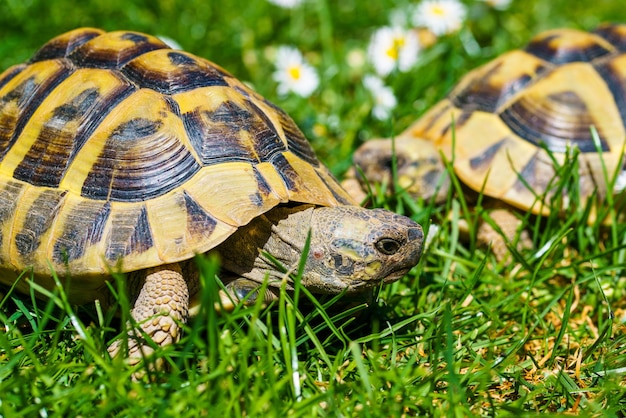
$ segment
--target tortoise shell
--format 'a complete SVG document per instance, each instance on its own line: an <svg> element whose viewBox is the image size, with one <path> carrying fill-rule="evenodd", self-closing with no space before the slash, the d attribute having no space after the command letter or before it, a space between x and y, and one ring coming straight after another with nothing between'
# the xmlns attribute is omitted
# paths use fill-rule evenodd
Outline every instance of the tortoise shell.
<svg viewBox="0 0 626 418"><path fill-rule="evenodd" d="M353 202L317 158L308 142L289 116L215 64L185 52L171 49L156 37L134 32L106 32L85 27L60 35L43 46L29 62L9 68L0 77L0 269L18 272L30 267L38 276L71 272L73 277L108 274L113 267L126 272L184 260L213 248L252 219L284 202L300 202L329 207Z"/></svg>
<svg viewBox="0 0 626 418"><path fill-rule="evenodd" d="M455 173L468 186L519 208L545 214L549 202L554 193L555 161L562 166L569 148L577 147L579 152L580 199L588 198L594 191L601 195L608 192L603 169L603 163L610 179L624 166L623 153L626 135L626 25L603 25L591 33L568 29L547 31L538 35L523 49L509 52L467 74L446 98L428 112L401 136L429 138L453 162ZM600 140L598 145L594 144L590 126L596 127Z"/></svg>

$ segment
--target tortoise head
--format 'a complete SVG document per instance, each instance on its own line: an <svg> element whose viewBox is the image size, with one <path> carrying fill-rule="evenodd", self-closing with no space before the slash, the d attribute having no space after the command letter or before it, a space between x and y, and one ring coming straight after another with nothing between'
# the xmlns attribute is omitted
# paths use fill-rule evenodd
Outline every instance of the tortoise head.
<svg viewBox="0 0 626 418"><path fill-rule="evenodd" d="M317 208L313 210L311 222L311 243L302 282L306 287L319 293L338 293L342 291L355 292L398 280L417 264L421 256L424 238L422 228L409 218L381 209L367 209L351 206Z"/></svg>
<svg viewBox="0 0 626 418"><path fill-rule="evenodd" d="M438 151L430 141L413 137L401 137L395 139L393 143L388 139L378 139L367 141L354 153L354 164L360 172L358 176L362 185L367 182L374 184L385 184L391 187L395 186L406 191L411 195L429 199L435 195L437 201L442 201L447 196L449 181L445 168ZM395 157L397 184L393 183L393 167Z"/></svg>
<svg viewBox="0 0 626 418"><path fill-rule="evenodd" d="M278 207L252 220L249 225L240 229L216 249L222 260L222 267L233 276L246 279L235 281L230 286L237 299L241 299L259 284L268 281L270 288L279 288L284 280L290 280L284 272L297 272L303 256L307 238L310 233L310 244L301 278L301 284L313 293L321 294L354 293L397 280L418 263L422 252L423 238L422 228L409 218L381 209L367 209L356 206L320 207L309 205ZM273 261L268 259L265 253L271 254L283 266L279 269Z"/></svg>

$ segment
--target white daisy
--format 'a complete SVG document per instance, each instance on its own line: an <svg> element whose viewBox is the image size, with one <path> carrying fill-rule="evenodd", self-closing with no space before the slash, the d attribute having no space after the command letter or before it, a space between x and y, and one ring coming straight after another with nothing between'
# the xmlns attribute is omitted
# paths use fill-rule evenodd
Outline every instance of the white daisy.
<svg viewBox="0 0 626 418"><path fill-rule="evenodd" d="M346 62L351 69L355 69L359 70L363 68L366 62L366 56L364 50L360 48L354 48L349 51L346 56Z"/></svg>
<svg viewBox="0 0 626 418"><path fill-rule="evenodd" d="M467 14L467 9L459 0L425 0L417 6L413 15L413 24L421 27L425 27L438 36L451 33L460 29Z"/></svg>
<svg viewBox="0 0 626 418"><path fill-rule="evenodd" d="M157 37L171 48L177 50L181 50L183 49L181 45L178 42L171 38L163 35L158 35Z"/></svg>
<svg viewBox="0 0 626 418"><path fill-rule="evenodd" d="M283 8L290 9L294 8L298 6L304 2L303 0L268 0L268 2L275 5Z"/></svg>
<svg viewBox="0 0 626 418"><path fill-rule="evenodd" d="M303 97L307 97L311 95L319 85L319 78L317 73L313 67L306 62L300 51L295 48L287 46L282 46L277 49L276 56L276 70L273 75L273 79L278 83L277 89L279 94L283 95L292 92Z"/></svg>
<svg viewBox="0 0 626 418"><path fill-rule="evenodd" d="M507 9L510 5L512 1L513 0L481 0L483 1L490 6L494 8L499 10L503 10Z"/></svg>
<svg viewBox="0 0 626 418"><path fill-rule="evenodd" d="M400 71L407 71L416 63L420 49L419 41L415 32L397 27L384 27L377 30L373 35L368 48L368 58L373 65L377 74L384 77L390 73L396 68Z"/></svg>
<svg viewBox="0 0 626 418"><path fill-rule="evenodd" d="M363 83L374 99L374 105L372 109L372 115L379 120L387 120L391 116L391 112L397 104L397 100L391 88L385 85L383 81L378 76L368 75L363 78Z"/></svg>

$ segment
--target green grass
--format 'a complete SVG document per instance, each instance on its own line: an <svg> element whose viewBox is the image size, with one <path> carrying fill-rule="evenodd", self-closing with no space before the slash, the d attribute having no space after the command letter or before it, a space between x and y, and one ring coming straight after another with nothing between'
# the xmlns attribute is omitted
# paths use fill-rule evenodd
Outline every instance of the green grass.
<svg viewBox="0 0 626 418"><path fill-rule="evenodd" d="M428 227L432 218L440 226L420 265L402 280L379 290L367 309L362 302L347 306L337 299L316 300L303 289L297 302L285 295L269 309L253 305L222 316L207 308L187 326L181 342L157 352L170 371L149 371L146 380L132 382L133 368L107 355L105 346L120 334L120 319L94 305L78 308L67 304L59 288L49 301L36 300L33 295L9 294L0 305L0 412L1 416L276 416L528 416L545 413L619 417L626 415L626 225L587 225L585 207L570 208L564 216L523 217L535 248L514 253L514 262L499 264L473 240L460 239L459 217L469 218L471 227L485 214L480 209L465 217L463 195L453 192L446 204L437 206L400 196L378 200L378 204L407 215ZM564 26L590 29L604 21L626 21L626 13L620 1L515 1L507 11L493 12L470 0L470 24L460 35L445 37L423 54L416 68L387 78L400 103L389 121L376 121L370 116L371 100L360 83L368 67L349 68L344 57L365 51L372 31L388 22L388 11L407 2L311 1L289 12L259 0L242 9L230 1L141 1L113 0L94 2L3 0L0 4L0 68L27 60L46 39L77 26L138 30L173 37L188 51L214 60L290 113L309 138L321 159L340 177L349 166L351 153L364 140L400 132L434 103L467 71L506 50L519 47L540 30ZM321 88L309 99L277 96L270 53L279 44L292 44L301 49L320 74ZM213 284L214 261L199 258L207 284ZM210 302L217 288L207 285L203 296Z"/></svg>

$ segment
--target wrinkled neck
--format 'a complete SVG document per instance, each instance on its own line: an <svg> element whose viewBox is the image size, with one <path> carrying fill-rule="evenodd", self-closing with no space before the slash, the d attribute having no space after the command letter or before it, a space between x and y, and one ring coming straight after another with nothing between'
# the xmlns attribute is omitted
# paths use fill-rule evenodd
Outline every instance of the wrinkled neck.
<svg viewBox="0 0 626 418"><path fill-rule="evenodd" d="M247 225L239 229L215 250L220 256L222 269L235 276L248 278L260 283L268 277L273 281L282 279L286 274L262 253L269 253L288 271L296 271L310 229L314 206L308 205L300 205L295 207L278 207L254 219Z"/></svg>

